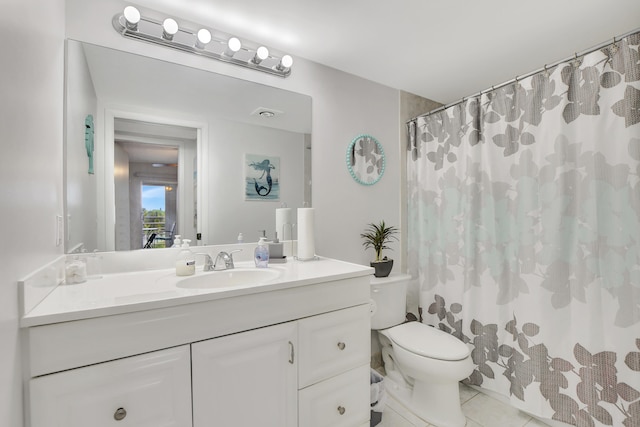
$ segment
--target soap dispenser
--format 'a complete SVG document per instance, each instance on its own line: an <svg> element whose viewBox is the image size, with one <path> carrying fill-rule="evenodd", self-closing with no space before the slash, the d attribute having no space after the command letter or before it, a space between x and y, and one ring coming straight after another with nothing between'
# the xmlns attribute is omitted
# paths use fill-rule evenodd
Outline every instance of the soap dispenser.
<svg viewBox="0 0 640 427"><path fill-rule="evenodd" d="M189 248L190 239L183 239L181 249L177 256L176 265L176 276L190 276L195 274L195 255Z"/></svg>
<svg viewBox="0 0 640 427"><path fill-rule="evenodd" d="M181 235L175 235L174 241L172 246L170 247L175 248L180 248L182 244L181 239Z"/></svg>
<svg viewBox="0 0 640 427"><path fill-rule="evenodd" d="M254 251L254 258L256 267L261 268L267 268L269 259L269 248L265 237L260 237L258 244Z"/></svg>

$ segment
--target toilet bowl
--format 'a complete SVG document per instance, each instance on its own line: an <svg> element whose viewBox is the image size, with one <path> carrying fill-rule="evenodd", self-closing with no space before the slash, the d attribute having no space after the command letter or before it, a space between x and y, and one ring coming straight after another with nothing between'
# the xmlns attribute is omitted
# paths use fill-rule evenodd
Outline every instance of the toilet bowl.
<svg viewBox="0 0 640 427"><path fill-rule="evenodd" d="M458 382L468 377L475 368L470 356L470 349L462 342L453 336L430 326L417 322L403 323L406 309L406 286L411 277L407 275L399 275L386 278L371 278L372 313L372 329L378 330L387 377L386 390L415 414L426 421L439 427L463 427L466 422L460 406Z"/></svg>

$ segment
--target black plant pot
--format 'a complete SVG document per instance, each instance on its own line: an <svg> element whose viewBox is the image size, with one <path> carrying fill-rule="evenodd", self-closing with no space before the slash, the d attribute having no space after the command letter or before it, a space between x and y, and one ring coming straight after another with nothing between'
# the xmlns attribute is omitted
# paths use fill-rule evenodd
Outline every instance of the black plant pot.
<svg viewBox="0 0 640 427"><path fill-rule="evenodd" d="M390 273L393 267L393 259L386 259L381 261L371 261L369 265L375 269L374 276L377 277L387 277Z"/></svg>

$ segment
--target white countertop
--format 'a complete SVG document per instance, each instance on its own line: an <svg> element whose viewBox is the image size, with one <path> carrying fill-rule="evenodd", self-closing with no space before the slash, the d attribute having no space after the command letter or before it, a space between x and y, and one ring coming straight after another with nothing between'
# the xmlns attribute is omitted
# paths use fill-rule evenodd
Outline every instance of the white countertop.
<svg viewBox="0 0 640 427"><path fill-rule="evenodd" d="M178 282L191 277L176 277L175 268L143 271L107 274L80 284L61 284L52 291L36 306L21 318L21 327L28 327L161 308L207 301L249 294L279 290L331 281L372 275L373 269L369 267L326 258L310 261L298 261L290 258L286 264L269 264L268 268L279 273L276 278L263 283L201 289L182 288L177 286ZM235 262L237 269L255 268L253 262ZM218 272L204 272L198 268L195 276L214 275Z"/></svg>

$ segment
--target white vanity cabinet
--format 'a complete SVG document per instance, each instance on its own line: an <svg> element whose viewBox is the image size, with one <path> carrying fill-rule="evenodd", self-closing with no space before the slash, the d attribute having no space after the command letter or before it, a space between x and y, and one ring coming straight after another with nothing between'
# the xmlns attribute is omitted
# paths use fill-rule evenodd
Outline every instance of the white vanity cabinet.
<svg viewBox="0 0 640 427"><path fill-rule="evenodd" d="M283 324L267 327L192 344L193 422L193 427L205 427L213 425L232 426L292 427L298 426L297 399L298 391L296 349L297 334L296 321Z"/></svg>
<svg viewBox="0 0 640 427"><path fill-rule="evenodd" d="M64 321L31 321L24 331L27 347L28 427L134 427L207 427L211 426L318 427L360 427L368 424L370 411L369 398L370 325L369 275L360 272L352 277L320 281L265 291L139 310L134 310ZM309 268L322 265L311 263Z"/></svg>
<svg viewBox="0 0 640 427"><path fill-rule="evenodd" d="M31 427L114 427L182 427L191 425L191 401L190 356L189 345L173 348L35 378L30 381L30 403Z"/></svg>
<svg viewBox="0 0 640 427"><path fill-rule="evenodd" d="M370 308L368 304L299 320L299 381L301 390L299 396L299 417L305 427L354 427L368 422L370 414L369 370L370 352Z"/></svg>

